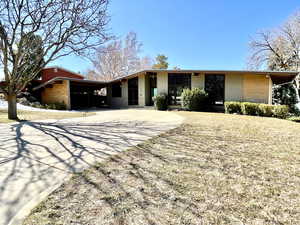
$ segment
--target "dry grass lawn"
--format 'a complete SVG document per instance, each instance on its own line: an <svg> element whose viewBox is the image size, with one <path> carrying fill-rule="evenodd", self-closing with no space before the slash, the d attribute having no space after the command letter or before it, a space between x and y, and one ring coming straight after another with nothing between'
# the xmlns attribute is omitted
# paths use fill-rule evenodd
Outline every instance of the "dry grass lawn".
<svg viewBox="0 0 300 225"><path fill-rule="evenodd" d="M83 112L56 112L36 111L30 111L18 110L18 116L20 120L35 120L54 119L62 119L69 118L82 117L94 115L96 114L94 113L87 112L89 113ZM5 123L14 122L13 120L9 120L7 117L7 110L0 110L0 123Z"/></svg>
<svg viewBox="0 0 300 225"><path fill-rule="evenodd" d="M34 209L23 225L54 225L59 224L104 225L177 224L254 224L300 224L300 124L285 120L222 114L178 112L187 119L183 125L117 156L114 156L105 162L76 175Z"/></svg>

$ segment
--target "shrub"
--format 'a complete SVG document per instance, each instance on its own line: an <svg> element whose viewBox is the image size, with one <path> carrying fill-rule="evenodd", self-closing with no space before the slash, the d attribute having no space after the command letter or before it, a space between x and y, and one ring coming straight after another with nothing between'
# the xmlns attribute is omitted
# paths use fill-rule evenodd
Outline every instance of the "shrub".
<svg viewBox="0 0 300 225"><path fill-rule="evenodd" d="M259 104L258 103L244 102L241 104L241 108L242 114L247 115L254 115L252 116L258 115L259 108Z"/></svg>
<svg viewBox="0 0 300 225"><path fill-rule="evenodd" d="M292 116L292 117L287 118L287 120L295 122L300 123L300 117L296 116Z"/></svg>
<svg viewBox="0 0 300 225"><path fill-rule="evenodd" d="M242 114L247 115L257 115L267 117L274 117L284 119L290 116L290 108L286 105L272 105L255 103L247 102L240 102L242 103L236 102L225 102L225 112L228 113L238 113L242 112Z"/></svg>
<svg viewBox="0 0 300 225"><path fill-rule="evenodd" d="M32 107L39 108L43 108L43 105L39 102L37 102L39 101L35 102L28 104Z"/></svg>
<svg viewBox="0 0 300 225"><path fill-rule="evenodd" d="M167 110L168 108L168 98L166 94L160 94L158 95L153 97L154 104L156 109L159 110Z"/></svg>
<svg viewBox="0 0 300 225"><path fill-rule="evenodd" d="M233 102L225 102L224 106L225 108L225 113L231 114L235 113L240 114L242 113L241 108L241 102L237 102L231 101Z"/></svg>
<svg viewBox="0 0 300 225"><path fill-rule="evenodd" d="M67 108L65 103L63 102L54 102L56 103L52 103L46 104L45 103L44 108L48 109L61 110L66 110Z"/></svg>
<svg viewBox="0 0 300 225"><path fill-rule="evenodd" d="M198 88L194 88L192 89L184 89L181 96L181 102L182 108L191 111L199 111L203 110L207 108L208 100L208 94L202 89Z"/></svg>
<svg viewBox="0 0 300 225"><path fill-rule="evenodd" d="M274 107L274 117L281 118L283 119L288 117L289 115L289 107L285 105L277 105L275 106Z"/></svg>
<svg viewBox="0 0 300 225"><path fill-rule="evenodd" d="M275 106L273 105L263 104L259 104L258 109L258 115L261 116L268 117L272 117L274 114L274 110Z"/></svg>

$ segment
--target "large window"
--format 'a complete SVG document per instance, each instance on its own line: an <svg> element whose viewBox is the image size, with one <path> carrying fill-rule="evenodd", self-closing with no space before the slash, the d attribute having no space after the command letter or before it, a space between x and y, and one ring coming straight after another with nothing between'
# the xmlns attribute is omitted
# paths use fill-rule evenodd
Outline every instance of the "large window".
<svg viewBox="0 0 300 225"><path fill-rule="evenodd" d="M225 83L225 76L221 74L206 74L205 77L205 91L208 93L209 97L210 103L214 105L223 105L224 103L224 97L225 87L224 89Z"/></svg>
<svg viewBox="0 0 300 225"><path fill-rule="evenodd" d="M150 105L153 105L154 104L153 99L153 97L157 95L157 74L155 73L149 73L147 74L149 77L150 93Z"/></svg>
<svg viewBox="0 0 300 225"><path fill-rule="evenodd" d="M183 90L189 88L190 90L191 86L191 74L185 73L169 73L168 76L168 86L169 104L172 105L179 105L181 101L181 95Z"/></svg>
<svg viewBox="0 0 300 225"><path fill-rule="evenodd" d="M112 86L112 97L122 97L122 92L121 83L113 83Z"/></svg>

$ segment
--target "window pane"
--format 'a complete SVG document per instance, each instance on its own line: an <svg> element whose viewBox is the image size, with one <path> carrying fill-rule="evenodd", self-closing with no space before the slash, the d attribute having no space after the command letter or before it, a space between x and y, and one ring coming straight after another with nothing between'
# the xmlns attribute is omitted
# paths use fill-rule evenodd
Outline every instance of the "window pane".
<svg viewBox="0 0 300 225"><path fill-rule="evenodd" d="M112 97L122 97L122 92L121 83L113 83L112 86Z"/></svg>
<svg viewBox="0 0 300 225"><path fill-rule="evenodd" d="M169 73L168 76L168 86L169 104L172 105L179 105L181 101L181 94L184 89L191 88L191 74L183 73Z"/></svg>
<svg viewBox="0 0 300 225"><path fill-rule="evenodd" d="M223 105L224 103L224 95L225 87L224 89L225 83L225 76L220 74L206 74L205 77L205 91L208 93L209 97L210 103L214 105Z"/></svg>

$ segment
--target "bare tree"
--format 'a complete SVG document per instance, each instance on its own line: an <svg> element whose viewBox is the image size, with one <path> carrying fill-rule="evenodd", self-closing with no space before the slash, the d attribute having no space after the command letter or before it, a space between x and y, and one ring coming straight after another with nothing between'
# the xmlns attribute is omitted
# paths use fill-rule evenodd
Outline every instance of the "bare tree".
<svg viewBox="0 0 300 225"><path fill-rule="evenodd" d="M154 61L151 57L147 56L143 57L140 59L140 66L139 70L142 70L151 69L154 62Z"/></svg>
<svg viewBox="0 0 300 225"><path fill-rule="evenodd" d="M268 69L279 70L290 70L297 71L299 70L300 60L300 11L292 16L282 25L277 28L269 30L262 31L258 33L257 37L253 39L250 43L250 47L251 53L248 62L248 66L255 69L265 67Z"/></svg>
<svg viewBox="0 0 300 225"><path fill-rule="evenodd" d="M115 40L105 46L99 48L96 55L95 60L93 60L94 69L88 73L88 78L98 80L102 80L107 81L115 79L119 77L125 76L131 73L146 69L150 69L152 65L152 59L149 57L140 57L142 43L137 40L137 36L135 32L131 32L126 35L125 40Z"/></svg>
<svg viewBox="0 0 300 225"><path fill-rule="evenodd" d="M50 62L73 53L87 56L90 50L93 49L107 41L110 37L107 32L107 25L109 21L107 13L108 0L1 0L0 5L0 59L3 66L5 81L5 86L4 91L8 100L8 115L9 119L17 119L16 97L18 93L24 89L27 84L39 74L40 70ZM29 50L34 51L34 46L29 47L30 42L26 41L25 36L35 35L39 37L42 44L42 53L38 56L45 60L39 65L30 65Z"/></svg>
<svg viewBox="0 0 300 225"><path fill-rule="evenodd" d="M286 70L295 71L299 71L300 67L300 10L293 15L282 25L275 29L259 32L257 37L250 42L250 46L251 52L248 62L248 68L253 69L265 68L271 70L288 71ZM297 95L297 101L300 102L299 91L299 74L294 83L295 92Z"/></svg>

